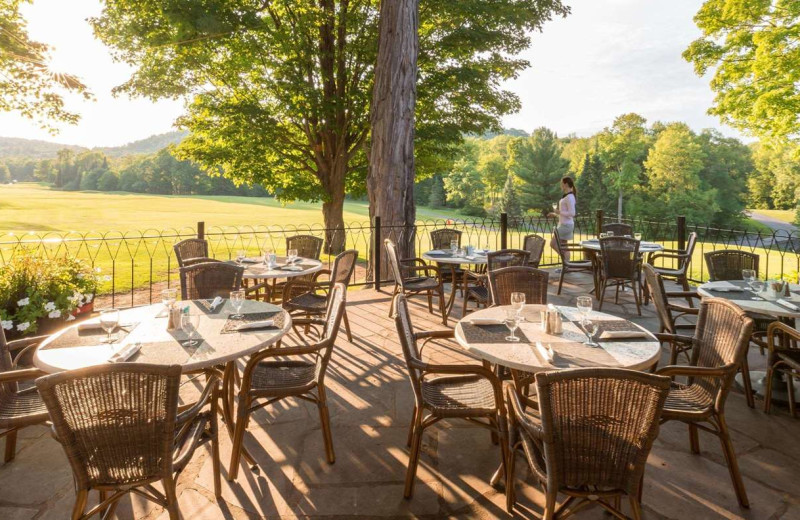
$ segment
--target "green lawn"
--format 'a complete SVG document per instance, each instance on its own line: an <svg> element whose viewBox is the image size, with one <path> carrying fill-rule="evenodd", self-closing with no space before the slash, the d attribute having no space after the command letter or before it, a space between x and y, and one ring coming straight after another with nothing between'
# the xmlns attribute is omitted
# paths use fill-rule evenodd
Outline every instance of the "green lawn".
<svg viewBox="0 0 800 520"><path fill-rule="evenodd" d="M795 219L795 210L776 210L758 209L756 210L748 210L752 212L756 212L775 219L778 220L789 223L793 223Z"/></svg>

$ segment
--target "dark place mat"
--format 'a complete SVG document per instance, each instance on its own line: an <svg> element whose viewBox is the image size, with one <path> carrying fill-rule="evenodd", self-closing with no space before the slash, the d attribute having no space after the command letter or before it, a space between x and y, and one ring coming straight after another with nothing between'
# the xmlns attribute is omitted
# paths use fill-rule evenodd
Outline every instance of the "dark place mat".
<svg viewBox="0 0 800 520"><path fill-rule="evenodd" d="M464 336L468 343L482 344L493 343L510 343L504 338L510 335L509 329L504 325L475 325L465 322L461 324ZM518 327L515 332L515 335L520 338L520 342L525 343L530 343L530 341Z"/></svg>
<svg viewBox="0 0 800 520"><path fill-rule="evenodd" d="M46 346L43 350L77 347L84 346L99 345L103 339L107 337L106 331L101 328L79 331L76 327L66 331L60 336ZM116 337L115 343L122 341L139 323L132 323L127 325L124 330L118 326L111 335Z"/></svg>
<svg viewBox="0 0 800 520"><path fill-rule="evenodd" d="M284 311L269 311L271 312L250 313L244 314L242 318L236 318L228 317L220 332L222 334L240 333L236 329L243 324L250 323L263 320L274 319L275 323L274 327L259 329L252 329L248 331L241 331L243 332L276 330L283 327Z"/></svg>
<svg viewBox="0 0 800 520"><path fill-rule="evenodd" d="M243 265L244 264L262 264L264 263L263 258L251 257L249 257L242 260Z"/></svg>
<svg viewBox="0 0 800 520"><path fill-rule="evenodd" d="M595 336L595 341L609 342L613 342L617 341L622 342L650 342L654 340L651 337L644 335L640 337L628 338L599 338L605 332L609 332L632 331L641 332L641 329L634 324L625 320L598 320L593 322L598 324L598 330Z"/></svg>
<svg viewBox="0 0 800 520"><path fill-rule="evenodd" d="M746 289L742 291L719 291L711 289L705 289L712 297L716 297L723 298L731 300L751 300L757 296L753 291ZM759 300L764 298L758 297Z"/></svg>

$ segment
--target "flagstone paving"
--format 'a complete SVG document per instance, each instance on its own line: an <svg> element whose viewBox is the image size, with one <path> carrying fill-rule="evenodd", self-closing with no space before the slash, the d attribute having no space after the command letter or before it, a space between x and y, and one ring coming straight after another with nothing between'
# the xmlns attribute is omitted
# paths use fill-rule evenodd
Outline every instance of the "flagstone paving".
<svg viewBox="0 0 800 520"><path fill-rule="evenodd" d="M414 402L393 322L388 317L389 293L355 289L348 293L348 311L355 341L349 343L341 333L331 362L327 380L336 462L330 466L326 461L317 411L305 402L288 400L253 415L245 442L260 465L257 473L243 466L235 483L223 479L222 500L214 499L212 467L207 449L201 448L178 481L180 508L186 519L317 518L506 518L503 493L487 484L501 457L486 431L458 421L443 422L426 430L414 498L403 500L403 482L408 456L405 440ZM686 428L674 422L663 426L648 461L643 498L646 519L726 518L800 520L800 422L780 408L767 417L759 407L748 409L742 394L734 391L728 399L727 415L752 508L738 508L718 440L701 432L701 455L690 454ZM74 496L70 471L62 450L42 426L22 431L16 460L0 467L0 518L5 520L54 519L69 518ZM515 517L539 518L544 495L532 482L523 464L518 464L518 504ZM120 519L167 519L165 511L138 498L122 501L116 513ZM603 310L625 316L655 331L658 326L651 304L638 318L630 293L622 294L620 306L609 301ZM590 279L572 274L560 297L551 281L551 303L570 304L588 289ZM475 363L451 342L444 341L426 348L426 355L438 362ZM439 319L428 314L425 298L414 298L411 305L416 329L443 329ZM226 432L221 433L221 456L224 469L230 463L230 440ZM755 348L750 354L751 368L763 368L765 360ZM188 400L198 392L194 382L182 388L182 397ZM609 518L596 509L579 513L578 518Z"/></svg>

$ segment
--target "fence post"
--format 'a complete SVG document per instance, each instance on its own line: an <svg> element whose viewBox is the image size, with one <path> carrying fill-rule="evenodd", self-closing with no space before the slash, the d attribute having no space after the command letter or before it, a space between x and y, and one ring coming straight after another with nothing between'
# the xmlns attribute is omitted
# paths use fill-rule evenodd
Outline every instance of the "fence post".
<svg viewBox="0 0 800 520"><path fill-rule="evenodd" d="M507 249L507 243L508 221L508 214L504 212L500 214L500 230L501 236L500 249Z"/></svg>
<svg viewBox="0 0 800 520"><path fill-rule="evenodd" d="M375 216L373 226L373 237L374 241L373 246L373 273L374 289L377 291L381 291L381 220L380 216Z"/></svg>
<svg viewBox="0 0 800 520"><path fill-rule="evenodd" d="M201 221L197 223L197 238L201 240L205 238L205 221Z"/></svg>
<svg viewBox="0 0 800 520"><path fill-rule="evenodd" d="M685 250L686 244L686 220L685 216L678 216L677 219L678 248L681 251Z"/></svg>
<svg viewBox="0 0 800 520"><path fill-rule="evenodd" d="M596 211L596 234L599 235L602 233L602 229L604 220L604 211L601 209L597 210Z"/></svg>

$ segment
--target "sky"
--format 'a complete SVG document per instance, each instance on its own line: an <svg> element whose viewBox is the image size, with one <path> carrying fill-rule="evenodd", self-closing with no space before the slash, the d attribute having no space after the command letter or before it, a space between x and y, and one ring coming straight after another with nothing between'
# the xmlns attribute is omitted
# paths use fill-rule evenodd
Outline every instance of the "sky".
<svg viewBox="0 0 800 520"><path fill-rule="evenodd" d="M703 0L564 0L573 10L568 17L547 22L542 33L534 33L531 48L521 55L531 62L531 67L502 86L521 97L522 111L504 117L503 126L529 131L545 125L561 135L590 135L611 124L616 116L634 111L653 121L685 121L692 129L715 128L729 136L742 137L737 131L721 124L706 112L714 99L706 78L698 78L680 53L700 34L692 19ZM94 37L86 19L100 13L100 0L34 0L32 5L22 6L31 37L52 46L52 69L69 72L81 78L97 99L91 103L74 97L67 97L67 107L82 116L77 126L64 125L55 137L32 122L14 114L0 113L0 136L40 139L85 146L115 146L173 130L173 121L183 113L183 100L150 101L146 99L111 95L111 89L128 79L133 69L127 65L114 62L108 49Z"/></svg>

